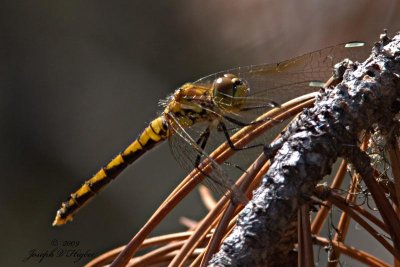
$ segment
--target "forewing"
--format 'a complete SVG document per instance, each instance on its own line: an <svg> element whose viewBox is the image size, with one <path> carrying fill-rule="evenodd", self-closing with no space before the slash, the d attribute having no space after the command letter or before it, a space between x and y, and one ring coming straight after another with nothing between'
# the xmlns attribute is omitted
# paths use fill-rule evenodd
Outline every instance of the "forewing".
<svg viewBox="0 0 400 267"><path fill-rule="evenodd" d="M220 77L224 74L229 73L233 74L247 81L250 89L244 108L250 108L260 106L255 113L260 114L266 110L270 109L272 105L268 105L268 103L276 103L281 104L296 97L319 90L321 84L327 81L332 75L334 65L342 60L347 58L353 61L360 61L365 60L370 53L370 48L362 42L353 42L330 47L287 60L279 63L271 64L256 65L236 68L212 74L196 81L195 84L200 84L210 86L216 78ZM240 115L244 116L248 112L244 112Z"/></svg>

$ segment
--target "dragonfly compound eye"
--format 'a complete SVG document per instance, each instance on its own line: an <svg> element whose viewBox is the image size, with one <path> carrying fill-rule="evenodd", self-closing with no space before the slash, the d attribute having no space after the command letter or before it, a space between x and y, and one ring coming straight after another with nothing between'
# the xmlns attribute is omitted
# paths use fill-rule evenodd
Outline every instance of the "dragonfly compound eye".
<svg viewBox="0 0 400 267"><path fill-rule="evenodd" d="M213 92L214 102L218 105L224 106L225 108L230 107L239 107L243 102L243 98L248 94L249 88L246 82L235 75L231 74L224 74L223 76L216 79L215 80L212 87Z"/></svg>

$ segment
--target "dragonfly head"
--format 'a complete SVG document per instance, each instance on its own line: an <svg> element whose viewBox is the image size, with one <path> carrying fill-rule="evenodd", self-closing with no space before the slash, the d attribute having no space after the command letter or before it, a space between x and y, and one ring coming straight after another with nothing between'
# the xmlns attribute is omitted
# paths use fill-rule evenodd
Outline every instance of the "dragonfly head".
<svg viewBox="0 0 400 267"><path fill-rule="evenodd" d="M215 79L212 86L213 98L214 103L220 107L227 109L231 109L238 108L244 104L245 98L250 90L247 82L233 74L225 74L221 77Z"/></svg>

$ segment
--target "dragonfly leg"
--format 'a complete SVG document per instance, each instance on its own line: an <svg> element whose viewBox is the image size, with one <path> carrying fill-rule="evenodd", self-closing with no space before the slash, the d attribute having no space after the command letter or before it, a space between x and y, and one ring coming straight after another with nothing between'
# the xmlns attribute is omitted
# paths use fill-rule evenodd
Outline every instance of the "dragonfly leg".
<svg viewBox="0 0 400 267"><path fill-rule="evenodd" d="M240 127L243 127L253 125L259 123L259 121L256 121L248 123L242 122L236 119L232 118L228 116L223 116L226 120Z"/></svg>
<svg viewBox="0 0 400 267"><path fill-rule="evenodd" d="M203 150L204 150L210 135L210 129L211 128L207 127L200 136L196 142L198 146L199 145L202 151ZM198 167L201 161L201 154L198 154L196 158L195 165L194 167Z"/></svg>
<svg viewBox="0 0 400 267"><path fill-rule="evenodd" d="M226 126L223 122L220 122L218 126L218 130L219 130L223 132L228 143L228 144L232 150L237 151L253 148L258 147L264 147L264 145L262 144L257 144L249 146L247 146L240 148L235 147L235 146L232 141L229 134L228 130Z"/></svg>

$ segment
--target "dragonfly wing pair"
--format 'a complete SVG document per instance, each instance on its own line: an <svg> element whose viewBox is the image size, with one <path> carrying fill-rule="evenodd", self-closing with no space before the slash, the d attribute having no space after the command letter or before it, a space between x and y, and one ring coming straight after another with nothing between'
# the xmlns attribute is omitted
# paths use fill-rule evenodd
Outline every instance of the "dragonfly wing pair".
<svg viewBox="0 0 400 267"><path fill-rule="evenodd" d="M347 58L353 61L358 61L365 60L372 50L363 42L351 42L330 47L274 64L268 64L240 67L212 74L198 80L193 84L211 84L216 79L226 73L230 73L235 75L246 81L249 85L250 91L246 98L246 105L252 106L258 103L262 105L266 101L271 101L283 103L298 96L316 91L332 76L334 65L342 60Z"/></svg>

